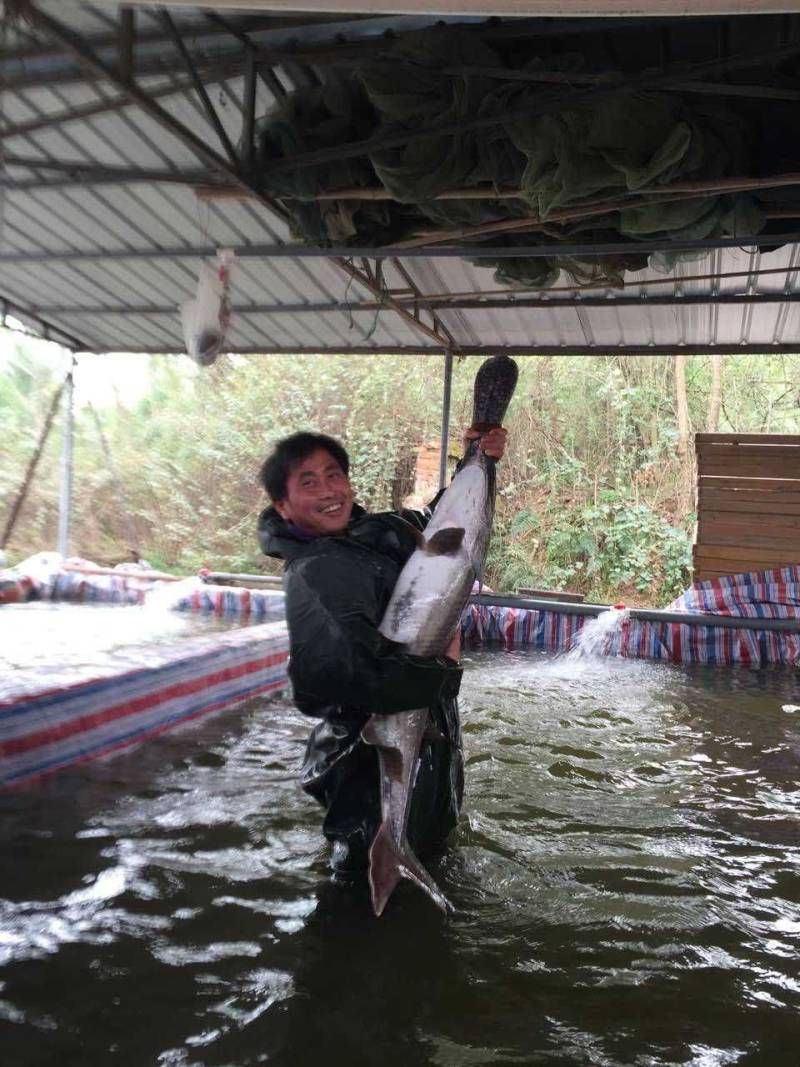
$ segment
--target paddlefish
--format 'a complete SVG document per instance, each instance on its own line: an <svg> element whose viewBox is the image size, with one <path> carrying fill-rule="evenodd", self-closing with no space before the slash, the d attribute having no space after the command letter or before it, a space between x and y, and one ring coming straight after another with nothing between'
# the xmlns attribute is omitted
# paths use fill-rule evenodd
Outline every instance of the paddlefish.
<svg viewBox="0 0 800 1067"><path fill-rule="evenodd" d="M495 493L495 462L472 441L424 533L419 535L418 545L401 572L378 630L387 638L402 645L407 652L421 656L442 656L452 639L475 582L482 580L494 513ZM445 913L453 908L413 852L407 839L408 814L423 736L432 729L428 708L398 713L372 715L362 730L363 741L377 748L381 780L381 823L369 851L369 877L373 909L379 916L402 877L416 883ZM501 425L517 381L518 368L512 359L499 355L484 362L476 374L472 428L483 432Z"/></svg>

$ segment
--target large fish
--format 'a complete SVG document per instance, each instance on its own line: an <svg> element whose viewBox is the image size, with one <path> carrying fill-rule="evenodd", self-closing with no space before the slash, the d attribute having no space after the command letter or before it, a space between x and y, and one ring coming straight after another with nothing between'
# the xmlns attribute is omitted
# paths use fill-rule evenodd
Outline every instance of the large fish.
<svg viewBox="0 0 800 1067"><path fill-rule="evenodd" d="M475 581L482 578L491 531L495 497L495 461L472 442L452 482L443 495L419 545L401 571L379 631L414 655L439 656L446 650L456 630ZM400 878L407 878L424 890L444 912L452 907L414 854L407 840L408 813L422 739L431 726L428 709L418 709L401 713L372 715L362 731L363 740L379 749L382 821L370 849L369 876L374 914L380 915ZM514 361L500 354L484 362L476 375L472 428L484 431L501 425L516 384L518 370Z"/></svg>

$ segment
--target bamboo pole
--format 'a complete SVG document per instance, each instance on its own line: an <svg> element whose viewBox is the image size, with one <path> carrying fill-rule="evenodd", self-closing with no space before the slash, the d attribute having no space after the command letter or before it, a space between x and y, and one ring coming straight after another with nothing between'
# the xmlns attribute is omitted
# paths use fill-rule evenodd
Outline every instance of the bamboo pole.
<svg viewBox="0 0 800 1067"><path fill-rule="evenodd" d="M514 232L528 232L545 229L550 225L578 221L642 207L667 204L765 188L800 184L800 172L775 179L726 179L711 183L674 183L670 186L624 193L613 199L607 198L542 215L532 215L522 218L491 222L469 227L428 231L406 241L394 243L393 247L404 249L421 247L462 239L497 235Z"/></svg>
<svg viewBox="0 0 800 1067"><path fill-rule="evenodd" d="M656 196L677 193L710 193L723 194L800 185L800 172L789 172L765 177L731 177L708 182L695 181L677 182L664 186L653 186L617 193L615 198ZM490 201L525 199L525 193L519 189L498 189L488 186L471 188L455 188L444 191L429 199L435 201L486 200ZM316 202L342 201L390 201L397 198L385 187L349 187L344 189L321 191L310 198ZM230 185L205 183L192 186L198 199L207 200L243 199L252 195L245 190ZM308 199L282 193L278 199L287 203ZM70 164L73 169L79 169L78 165ZM190 184L192 176L186 175ZM48 162L41 165L47 168Z"/></svg>

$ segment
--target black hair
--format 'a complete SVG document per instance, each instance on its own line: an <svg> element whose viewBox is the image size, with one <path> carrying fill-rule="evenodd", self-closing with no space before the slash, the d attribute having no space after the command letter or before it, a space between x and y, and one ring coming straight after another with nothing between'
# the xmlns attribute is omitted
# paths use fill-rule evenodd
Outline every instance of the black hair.
<svg viewBox="0 0 800 1067"><path fill-rule="evenodd" d="M277 442L260 469L260 481L273 503L286 498L288 479L292 469L318 449L327 451L347 476L349 472L349 457L344 447L337 440L324 434L308 432L299 432Z"/></svg>

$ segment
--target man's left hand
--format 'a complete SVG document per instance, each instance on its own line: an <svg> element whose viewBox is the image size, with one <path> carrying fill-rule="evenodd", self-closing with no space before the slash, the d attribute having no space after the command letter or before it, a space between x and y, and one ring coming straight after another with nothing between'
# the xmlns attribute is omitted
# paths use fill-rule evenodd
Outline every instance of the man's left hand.
<svg viewBox="0 0 800 1067"><path fill-rule="evenodd" d="M480 439L480 448L488 456L499 461L503 456L505 449L507 437L507 431L502 427L495 427L485 432L471 429L466 430L464 436L465 444L472 440Z"/></svg>

